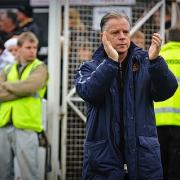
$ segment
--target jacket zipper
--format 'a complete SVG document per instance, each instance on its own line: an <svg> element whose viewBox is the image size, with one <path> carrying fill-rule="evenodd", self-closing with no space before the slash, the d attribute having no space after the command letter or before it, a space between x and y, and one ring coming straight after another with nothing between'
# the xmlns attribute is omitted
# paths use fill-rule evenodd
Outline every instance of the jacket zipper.
<svg viewBox="0 0 180 180"><path fill-rule="evenodd" d="M121 99L120 101L121 111L120 116L121 120L120 125L120 137L121 135L120 140L120 151L122 154L123 160L124 162L124 148L125 144L124 139L124 126L123 111L123 107L124 109L123 104L123 83L124 85L123 80L123 71L121 61L119 64L119 85L120 99Z"/></svg>
<svg viewBox="0 0 180 180"><path fill-rule="evenodd" d="M120 83L120 88L122 91L123 85L123 74L122 65L120 61L119 65L119 69Z"/></svg>

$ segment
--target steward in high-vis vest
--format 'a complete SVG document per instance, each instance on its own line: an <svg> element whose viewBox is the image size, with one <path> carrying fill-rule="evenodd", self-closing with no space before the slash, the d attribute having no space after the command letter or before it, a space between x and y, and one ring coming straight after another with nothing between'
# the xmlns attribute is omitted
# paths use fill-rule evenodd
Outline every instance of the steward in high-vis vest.
<svg viewBox="0 0 180 180"><path fill-rule="evenodd" d="M39 146L38 135L39 132L42 132L43 128L42 121L42 100L45 94L47 85L48 75L47 66L41 61L36 58L37 51L38 45L38 40L35 35L31 32L23 32L18 38L17 45L18 49L16 57L16 61L13 65L9 65L4 68L0 75L0 148L0 180L10 180L14 179L13 167L14 155L17 159L20 170L22 179L28 179L37 180L41 179L39 170L38 151Z"/></svg>
<svg viewBox="0 0 180 180"><path fill-rule="evenodd" d="M33 130L37 132L41 132L43 128L42 125L42 102L41 104L42 98L43 98L45 93L46 88L45 86L34 92L33 91L31 96L27 96L17 99L10 101L8 101L1 103L0 108L0 127L2 127L6 125L6 124L11 122L16 128L23 129ZM14 82L14 83L18 80L26 80L32 71L42 64L42 62L37 59L31 63L26 66L20 76L19 75L17 68L18 64L13 64L10 68L9 72L7 74L6 80L9 82Z"/></svg>
<svg viewBox="0 0 180 180"><path fill-rule="evenodd" d="M162 48L160 52L160 54L165 60L168 65L169 69L173 72L178 82L178 88L173 96L167 100L160 102L155 103L155 110L156 122L158 133L161 149L161 153L165 180L175 180L180 179L180 89L179 85L180 81L180 24L177 24L177 25L169 30L169 35L167 44L165 44Z"/></svg>

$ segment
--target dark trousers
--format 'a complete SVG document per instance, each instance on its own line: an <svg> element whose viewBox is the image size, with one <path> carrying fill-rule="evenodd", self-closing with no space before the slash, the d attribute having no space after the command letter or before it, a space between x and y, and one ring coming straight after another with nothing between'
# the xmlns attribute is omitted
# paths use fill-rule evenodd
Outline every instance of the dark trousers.
<svg viewBox="0 0 180 180"><path fill-rule="evenodd" d="M161 150L161 156L164 174L164 180L180 180L180 127L178 126L157 126L158 134Z"/></svg>

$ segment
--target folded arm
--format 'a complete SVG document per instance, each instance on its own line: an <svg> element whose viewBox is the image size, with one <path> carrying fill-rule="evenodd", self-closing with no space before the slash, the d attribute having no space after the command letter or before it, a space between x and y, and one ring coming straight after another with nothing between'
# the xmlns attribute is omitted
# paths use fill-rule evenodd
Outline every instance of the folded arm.
<svg viewBox="0 0 180 180"><path fill-rule="evenodd" d="M33 94L38 90L44 86L45 86L48 78L48 73L46 65L42 64L44 65L40 65L35 69L34 69L26 80L19 80L15 82L3 81L3 75L0 79L2 78L1 83L0 81L1 89L0 96L0 100L11 100L22 97L29 96Z"/></svg>

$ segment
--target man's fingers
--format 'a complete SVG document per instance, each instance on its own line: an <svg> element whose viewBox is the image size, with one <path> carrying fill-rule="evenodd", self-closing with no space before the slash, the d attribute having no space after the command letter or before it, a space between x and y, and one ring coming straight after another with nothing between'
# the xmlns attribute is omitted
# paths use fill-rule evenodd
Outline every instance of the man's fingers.
<svg viewBox="0 0 180 180"><path fill-rule="evenodd" d="M108 41L107 37L107 33L105 30L102 35L102 42L104 46L104 48L108 56L109 57L114 60L117 61L118 61L118 55L117 51L112 47L114 46L112 46L110 41Z"/></svg>
<svg viewBox="0 0 180 180"><path fill-rule="evenodd" d="M105 30L102 34L102 38L103 44L106 40L107 41L106 33Z"/></svg>
<svg viewBox="0 0 180 180"><path fill-rule="evenodd" d="M107 35L105 30L103 33L102 39L102 43L103 41L104 46L108 46L109 44L108 40L107 39Z"/></svg>
<svg viewBox="0 0 180 180"><path fill-rule="evenodd" d="M158 47L156 48L160 48L161 47L161 43L160 43L157 41L153 39L152 42L154 44Z"/></svg>
<svg viewBox="0 0 180 180"><path fill-rule="evenodd" d="M152 43L153 41L154 45L155 43L158 48L161 46L162 42L162 37L161 39L160 34L156 33L154 33L152 39Z"/></svg>
<svg viewBox="0 0 180 180"><path fill-rule="evenodd" d="M102 40L104 47L106 51L110 51L112 47L111 44L107 39L107 33L104 31L103 33Z"/></svg>

